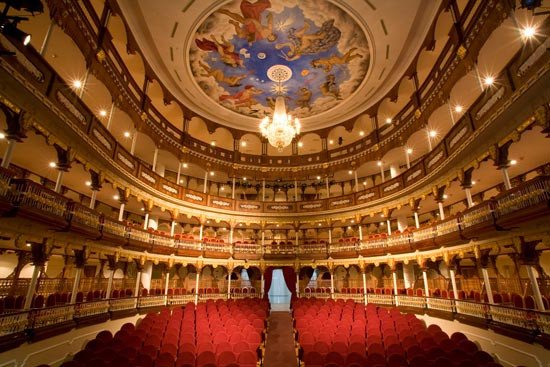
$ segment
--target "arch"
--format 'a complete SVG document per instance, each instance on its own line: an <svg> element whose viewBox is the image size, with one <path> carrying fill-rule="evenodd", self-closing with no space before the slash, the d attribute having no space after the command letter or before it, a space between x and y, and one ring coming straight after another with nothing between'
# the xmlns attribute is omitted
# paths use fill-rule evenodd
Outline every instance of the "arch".
<svg viewBox="0 0 550 367"><path fill-rule="evenodd" d="M210 141L215 141L215 146L221 148L226 149L232 151L234 150L234 138L230 130L224 127L218 127L210 136Z"/></svg>
<svg viewBox="0 0 550 367"><path fill-rule="evenodd" d="M260 139L256 134L251 133L247 133L240 137L240 152L245 154L262 155L262 143Z"/></svg>
<svg viewBox="0 0 550 367"><path fill-rule="evenodd" d="M298 154L314 154L322 151L322 146L321 137L316 133L308 133L300 137L299 144L301 143L303 147L298 146Z"/></svg>
<svg viewBox="0 0 550 367"><path fill-rule="evenodd" d="M154 108L169 122L175 127L180 130L184 129L183 128L183 124L184 118L183 112L180 106L177 102L173 101L165 104L166 99L167 101L164 91L157 80L153 80L148 84L147 94L149 97Z"/></svg>
<svg viewBox="0 0 550 367"><path fill-rule="evenodd" d="M108 121L113 99L109 91L105 85L93 75L89 74L85 90L83 94L82 100L94 114L99 121L106 126Z"/></svg>

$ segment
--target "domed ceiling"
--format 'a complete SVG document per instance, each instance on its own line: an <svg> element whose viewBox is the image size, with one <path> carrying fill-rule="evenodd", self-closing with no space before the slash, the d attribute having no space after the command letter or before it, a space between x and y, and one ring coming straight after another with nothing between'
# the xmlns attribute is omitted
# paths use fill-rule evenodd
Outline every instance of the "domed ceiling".
<svg viewBox="0 0 550 367"><path fill-rule="evenodd" d="M132 37L136 40L149 65L170 93L188 108L204 118L232 128L257 132L260 117L270 115L276 95L283 95L290 114L301 118L303 132L332 126L361 114L386 94L401 78L420 48L442 1L422 0L393 1L381 0L257 0L197 1L117 0Z"/></svg>
<svg viewBox="0 0 550 367"><path fill-rule="evenodd" d="M189 60L194 78L200 87L214 102L243 115L261 117L272 112L275 96L282 95L286 98L287 110L294 116L303 118L317 114L335 107L355 92L366 76L370 60L370 53L366 35L361 27L343 10L325 0L287 0L281 1L259 0L236 0L218 9L199 26L189 52Z"/></svg>

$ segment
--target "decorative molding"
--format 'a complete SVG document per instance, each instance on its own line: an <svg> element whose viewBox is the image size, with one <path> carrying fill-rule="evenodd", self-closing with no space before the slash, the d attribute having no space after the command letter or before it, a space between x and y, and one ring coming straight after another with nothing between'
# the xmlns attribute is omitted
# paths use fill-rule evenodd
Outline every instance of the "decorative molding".
<svg viewBox="0 0 550 367"><path fill-rule="evenodd" d="M370 192L359 196L357 199L359 201L367 200L375 196L375 194L374 192Z"/></svg>
<svg viewBox="0 0 550 367"><path fill-rule="evenodd" d="M531 54L519 68L517 74L520 77L524 75L543 55L547 52L550 47L550 36L545 41L545 42L538 46L536 50Z"/></svg>
<svg viewBox="0 0 550 367"><path fill-rule="evenodd" d="M449 143L449 147L451 148L455 146L462 138L468 131L468 130L467 126L464 126L451 140Z"/></svg>
<svg viewBox="0 0 550 367"><path fill-rule="evenodd" d="M98 140L101 144L105 146L108 150L112 150L112 146L111 144L106 137L101 134L98 130L94 128L92 132L93 134Z"/></svg>
<svg viewBox="0 0 550 367"><path fill-rule="evenodd" d="M212 200L212 204L224 207L230 207L232 203L224 201L220 200Z"/></svg>
<svg viewBox="0 0 550 367"><path fill-rule="evenodd" d="M156 183L156 179L152 176L145 172L141 172L141 177L145 178L148 181L152 183Z"/></svg>
<svg viewBox="0 0 550 367"><path fill-rule="evenodd" d="M430 168L440 160L443 156L443 151L440 151L440 152L433 157L433 158L428 161L427 167Z"/></svg>
<svg viewBox="0 0 550 367"><path fill-rule="evenodd" d="M56 93L56 98L69 112L81 122L85 125L86 121L84 115L78 110L74 104L70 102L68 98L62 93L58 90Z"/></svg>
<svg viewBox="0 0 550 367"><path fill-rule="evenodd" d="M347 204L348 204L352 201L349 199L342 199L340 200L332 201L330 204L330 206L339 206Z"/></svg>
<svg viewBox="0 0 550 367"><path fill-rule="evenodd" d="M201 201L205 200L201 196L190 193L186 193L185 196L185 197L195 201L203 202Z"/></svg>
<svg viewBox="0 0 550 367"><path fill-rule="evenodd" d="M491 97L476 114L476 119L480 118L485 114L503 97L505 92L505 88L504 87L500 87L498 91L491 96Z"/></svg>
<svg viewBox="0 0 550 367"><path fill-rule="evenodd" d="M15 56L18 61L29 73L33 75L36 81L42 83L44 82L44 76L42 72L33 65L25 55L18 51L19 50L9 42L1 42L4 38L4 36L0 37L0 44L9 52L15 53Z"/></svg>
<svg viewBox="0 0 550 367"><path fill-rule="evenodd" d="M421 175L422 171L421 169L418 169L411 174L407 176L406 181L409 182L414 179Z"/></svg>
<svg viewBox="0 0 550 367"><path fill-rule="evenodd" d="M130 160L124 155L120 153L118 153L117 156L118 159L124 164L128 167L132 169L132 171L135 167L134 163Z"/></svg>
<svg viewBox="0 0 550 367"><path fill-rule="evenodd" d="M174 188L171 186L164 184L163 183L162 188L165 190L174 194L178 194L178 189Z"/></svg>
<svg viewBox="0 0 550 367"><path fill-rule="evenodd" d="M398 188L399 188L400 184L399 182L396 182L383 188L383 192L387 192L392 191Z"/></svg>

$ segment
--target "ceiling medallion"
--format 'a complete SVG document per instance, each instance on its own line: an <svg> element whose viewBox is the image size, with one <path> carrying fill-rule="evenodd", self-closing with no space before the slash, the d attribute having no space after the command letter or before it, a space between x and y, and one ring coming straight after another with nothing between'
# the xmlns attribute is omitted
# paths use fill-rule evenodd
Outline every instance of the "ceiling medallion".
<svg viewBox="0 0 550 367"><path fill-rule="evenodd" d="M300 118L310 117L333 108L352 95L365 78L370 62L370 51L365 33L349 14L328 0L232 0L207 17L197 30L194 41L189 51L189 60L194 79L211 100L225 108L246 116L260 118L272 114L276 106L274 95L284 94L286 107L289 113ZM285 74L289 78L279 82L272 82L281 78L272 76L274 72ZM284 92L278 91L278 87L284 87Z"/></svg>

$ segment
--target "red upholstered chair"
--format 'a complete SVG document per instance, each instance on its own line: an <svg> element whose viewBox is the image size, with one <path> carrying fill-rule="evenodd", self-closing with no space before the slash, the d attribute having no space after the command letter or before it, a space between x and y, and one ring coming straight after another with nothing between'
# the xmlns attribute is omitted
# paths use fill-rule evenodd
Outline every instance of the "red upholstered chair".
<svg viewBox="0 0 550 367"><path fill-rule="evenodd" d="M323 367L324 365L324 356L316 351L310 351L305 353L304 354L303 361L306 366L309 367Z"/></svg>

